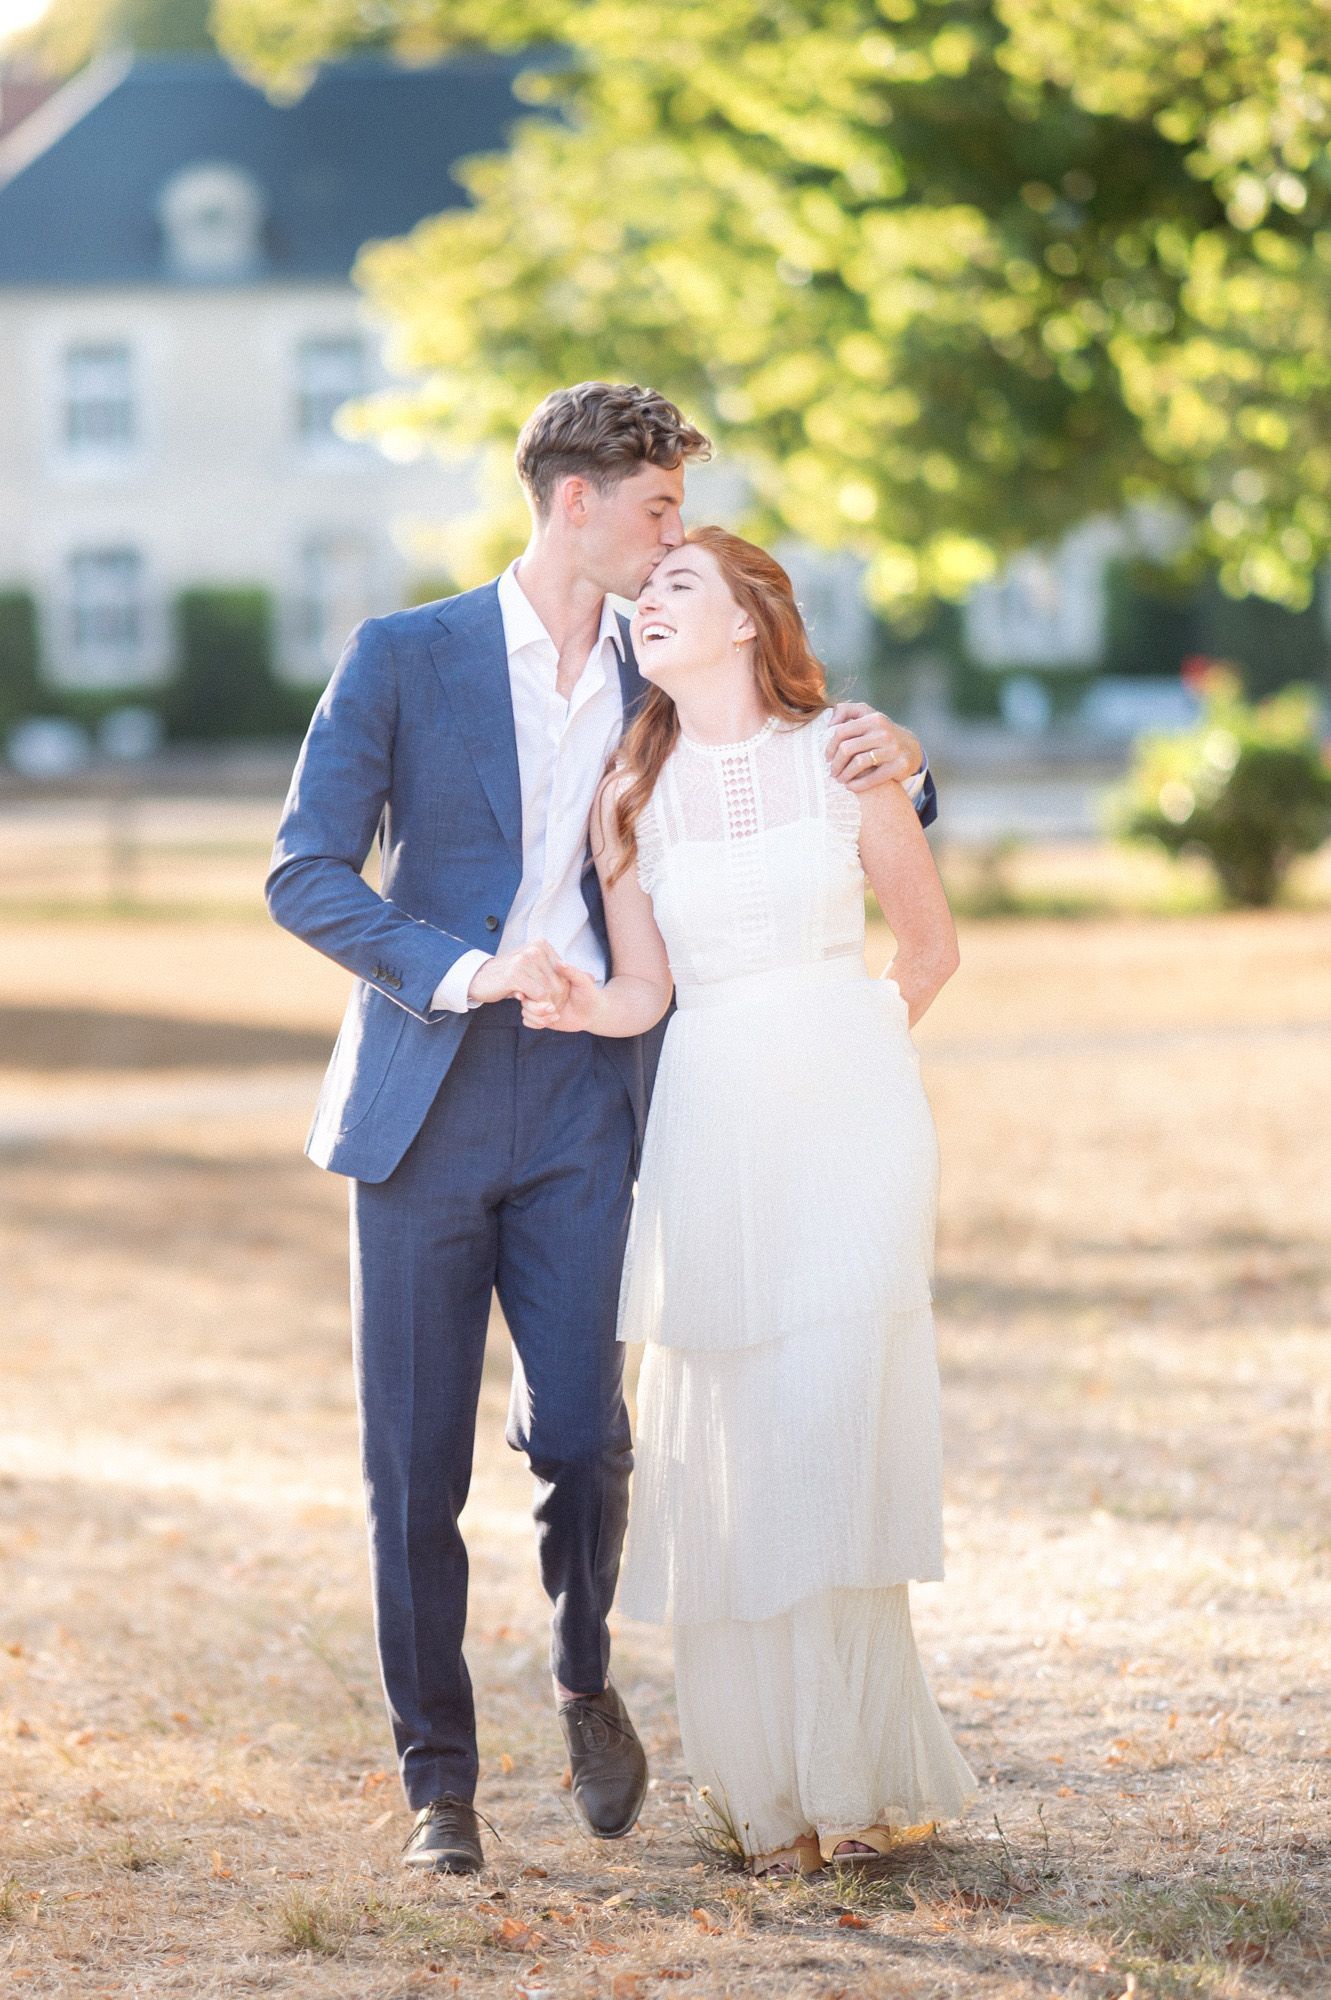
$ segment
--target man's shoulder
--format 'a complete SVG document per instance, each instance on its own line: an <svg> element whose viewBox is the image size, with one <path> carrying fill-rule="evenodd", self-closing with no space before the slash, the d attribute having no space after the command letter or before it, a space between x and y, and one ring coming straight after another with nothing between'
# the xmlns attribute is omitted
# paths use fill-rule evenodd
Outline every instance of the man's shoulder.
<svg viewBox="0 0 1331 2000"><path fill-rule="evenodd" d="M456 622L464 622L472 613L489 609L497 597L496 581L491 581L473 589L387 613L368 621L393 646L426 642L436 639Z"/></svg>

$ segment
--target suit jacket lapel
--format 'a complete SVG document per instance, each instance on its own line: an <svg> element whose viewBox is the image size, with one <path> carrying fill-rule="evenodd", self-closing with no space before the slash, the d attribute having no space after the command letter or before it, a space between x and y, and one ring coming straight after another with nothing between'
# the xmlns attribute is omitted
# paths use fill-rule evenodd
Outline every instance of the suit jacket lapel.
<svg viewBox="0 0 1331 2000"><path fill-rule="evenodd" d="M495 816L515 859L522 864L521 790L507 653L497 588L493 582L448 601L437 615L442 631L429 647L435 666Z"/></svg>

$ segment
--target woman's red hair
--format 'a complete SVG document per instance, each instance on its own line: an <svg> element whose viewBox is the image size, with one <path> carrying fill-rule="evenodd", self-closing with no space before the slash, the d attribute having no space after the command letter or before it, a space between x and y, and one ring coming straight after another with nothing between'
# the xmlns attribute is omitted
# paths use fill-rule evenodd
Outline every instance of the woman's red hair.
<svg viewBox="0 0 1331 2000"><path fill-rule="evenodd" d="M828 708L824 668L812 651L788 574L768 552L720 527L706 526L690 531L685 541L712 553L735 600L749 616L757 633L753 656L756 687L765 713L799 724ZM613 882L636 858L636 824L679 737L678 711L672 699L661 689L651 685L611 763L610 771L628 777L614 799L613 822L620 851Z"/></svg>

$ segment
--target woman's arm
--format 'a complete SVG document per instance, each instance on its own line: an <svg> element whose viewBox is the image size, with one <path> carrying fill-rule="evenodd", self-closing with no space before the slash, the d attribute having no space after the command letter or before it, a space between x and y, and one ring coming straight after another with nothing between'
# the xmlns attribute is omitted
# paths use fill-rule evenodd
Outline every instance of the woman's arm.
<svg viewBox="0 0 1331 2000"><path fill-rule="evenodd" d="M624 777L612 773L601 785L592 813L592 849L602 889L611 954L612 977L601 987L588 974L565 964L558 967L569 986L569 995L561 1008L548 999L524 1002L524 1024L570 1032L587 1031L607 1037L629 1037L644 1033L661 1019L669 1005L674 987L664 944L657 926L650 898L642 888L632 863L611 881L623 855L614 823L614 804Z"/></svg>
<svg viewBox="0 0 1331 2000"><path fill-rule="evenodd" d="M915 1024L959 965L955 927L942 884L915 808L897 783L861 792L860 856L870 884L898 945L889 971L907 1003L911 1026Z"/></svg>

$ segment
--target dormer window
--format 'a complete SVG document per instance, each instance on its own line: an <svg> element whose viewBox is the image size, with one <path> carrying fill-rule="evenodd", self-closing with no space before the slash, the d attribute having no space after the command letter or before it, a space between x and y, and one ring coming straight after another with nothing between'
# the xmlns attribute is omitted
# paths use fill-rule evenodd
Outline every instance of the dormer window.
<svg viewBox="0 0 1331 2000"><path fill-rule="evenodd" d="M166 261L171 270L183 278L212 282L244 278L262 265L265 206L261 191L249 174L227 163L202 163L185 168L168 182L159 199L158 211L165 238Z"/></svg>

